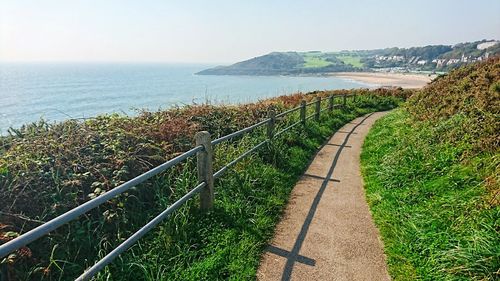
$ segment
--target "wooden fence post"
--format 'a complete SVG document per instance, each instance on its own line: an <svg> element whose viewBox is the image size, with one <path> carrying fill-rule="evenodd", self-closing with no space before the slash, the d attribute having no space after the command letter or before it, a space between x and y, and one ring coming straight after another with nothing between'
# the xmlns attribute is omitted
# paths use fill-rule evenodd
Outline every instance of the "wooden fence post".
<svg viewBox="0 0 500 281"><path fill-rule="evenodd" d="M343 95L343 106L346 107L347 99L347 95L345 92Z"/></svg>
<svg viewBox="0 0 500 281"><path fill-rule="evenodd" d="M306 122L306 101L304 100L302 100L300 106L300 118L303 125L305 126Z"/></svg>
<svg viewBox="0 0 500 281"><path fill-rule="evenodd" d="M318 96L316 99L315 108L315 120L318 121L320 120L321 101L321 97Z"/></svg>
<svg viewBox="0 0 500 281"><path fill-rule="evenodd" d="M332 95L330 95L329 100L329 107L328 105L329 111L333 111L334 107L334 96Z"/></svg>
<svg viewBox="0 0 500 281"><path fill-rule="evenodd" d="M205 188L201 191L200 196L200 208L203 210L208 210L213 208L214 198L214 189L213 166L213 153L210 134L206 131L201 131L196 133L195 138L196 142L196 146L202 145L204 148L204 150L197 152L197 164L198 178L199 182L205 182L206 184Z"/></svg>
<svg viewBox="0 0 500 281"><path fill-rule="evenodd" d="M268 139L272 139L274 135L275 124L276 120L276 114L273 106L270 106L268 109L268 118L270 119L268 123L267 129L267 133Z"/></svg>

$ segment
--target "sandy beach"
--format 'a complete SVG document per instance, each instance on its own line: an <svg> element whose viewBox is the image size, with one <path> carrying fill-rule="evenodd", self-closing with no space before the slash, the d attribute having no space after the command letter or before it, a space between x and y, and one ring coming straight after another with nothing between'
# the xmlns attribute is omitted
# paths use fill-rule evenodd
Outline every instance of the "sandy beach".
<svg viewBox="0 0 500 281"><path fill-rule="evenodd" d="M405 88L419 88L423 87L433 79L437 76L436 75L416 74L392 73L366 72L341 72L337 73L333 73L332 75L337 77L351 80L369 84L375 87L382 87L393 86Z"/></svg>

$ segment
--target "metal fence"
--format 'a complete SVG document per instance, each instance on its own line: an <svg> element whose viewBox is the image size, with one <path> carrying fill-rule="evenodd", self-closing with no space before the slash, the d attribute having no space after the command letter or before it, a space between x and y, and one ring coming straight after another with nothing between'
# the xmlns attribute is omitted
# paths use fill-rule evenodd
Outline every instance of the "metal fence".
<svg viewBox="0 0 500 281"><path fill-rule="evenodd" d="M278 114L270 107L268 113L268 118L258 123L212 141L209 133L205 131L199 132L195 135L196 146L188 151L136 177L77 207L27 232L12 240L0 245L0 258L4 257L26 245L46 235L50 232L62 226L139 184L196 155L197 161L198 185L154 218L78 277L76 280L89 280L102 269L130 247L162 221L195 195L200 193L200 208L204 210L212 209L214 202L214 179L221 177L227 170L244 158L257 150L274 138L295 127L300 124L306 125L306 120L313 118L319 122L321 112L327 110L331 111L337 107L346 106L348 97L356 98L354 94L345 95L329 95L328 100L328 106L321 110L321 96L310 102L302 101L299 106ZM213 174L213 147L223 142L246 134L267 124L267 139L261 142L224 166ZM300 110L300 120L275 133L275 126L278 118L285 117ZM306 117L306 108L314 104L314 113ZM335 104L334 98L342 98L341 103Z"/></svg>

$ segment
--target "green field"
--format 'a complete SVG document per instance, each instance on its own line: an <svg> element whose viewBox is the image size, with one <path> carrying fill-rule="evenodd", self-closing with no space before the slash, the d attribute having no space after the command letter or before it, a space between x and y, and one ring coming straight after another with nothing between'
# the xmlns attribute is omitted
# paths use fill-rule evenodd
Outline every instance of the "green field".
<svg viewBox="0 0 500 281"><path fill-rule="evenodd" d="M363 63L361 61L361 57L357 56L343 55L337 55L336 57L340 60L346 64L349 64L355 67L361 68L363 67Z"/></svg>
<svg viewBox="0 0 500 281"><path fill-rule="evenodd" d="M304 68L319 68L331 65L332 63L327 61L320 57L315 55L306 54L304 57L305 62L303 65Z"/></svg>

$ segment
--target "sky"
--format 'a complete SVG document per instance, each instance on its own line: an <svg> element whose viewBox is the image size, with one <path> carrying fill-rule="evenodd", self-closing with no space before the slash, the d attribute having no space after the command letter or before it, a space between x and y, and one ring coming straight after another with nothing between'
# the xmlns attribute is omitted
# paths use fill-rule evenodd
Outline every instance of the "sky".
<svg viewBox="0 0 500 281"><path fill-rule="evenodd" d="M487 39L500 39L500 0L494 0L338 0L310 0L306 1L282 0L182 0L19 0L0 0L0 61L42 62L46 61L69 62L175 62L198 63L230 63L258 56L274 51L327 51L422 46L436 44L450 44Z"/></svg>

